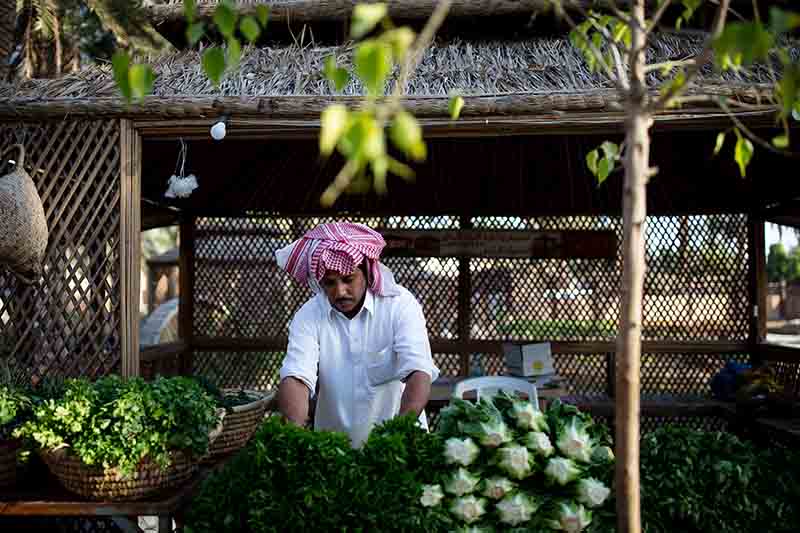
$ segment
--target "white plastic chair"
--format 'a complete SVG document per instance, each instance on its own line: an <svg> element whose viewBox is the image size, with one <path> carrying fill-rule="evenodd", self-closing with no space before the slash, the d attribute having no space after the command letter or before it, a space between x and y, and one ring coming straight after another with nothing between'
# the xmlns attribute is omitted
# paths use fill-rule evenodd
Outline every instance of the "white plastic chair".
<svg viewBox="0 0 800 533"><path fill-rule="evenodd" d="M482 395L492 397L500 390L526 393L530 402L533 404L535 409L539 410L539 405L536 385L525 380L517 378L500 376L486 376L466 379L457 383L454 389L453 396L462 399L465 392L475 390L479 401Z"/></svg>

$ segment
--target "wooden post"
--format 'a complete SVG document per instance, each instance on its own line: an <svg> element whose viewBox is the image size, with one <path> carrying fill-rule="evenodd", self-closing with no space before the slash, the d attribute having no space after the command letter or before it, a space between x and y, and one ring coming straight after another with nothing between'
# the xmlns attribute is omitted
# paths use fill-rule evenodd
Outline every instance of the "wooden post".
<svg viewBox="0 0 800 533"><path fill-rule="evenodd" d="M120 256L121 270L120 274L121 372L123 376L138 376L140 372L139 341L140 269L141 231L140 209L141 195L141 140L131 121L123 118L120 122L120 175L121 179L120 196Z"/></svg>
<svg viewBox="0 0 800 533"><path fill-rule="evenodd" d="M180 254L179 263L180 267L179 280L180 289L179 300L179 338L186 344L186 349L181 358L181 375L191 375L193 368L193 339L194 335L193 326L194 313L195 265L195 217L184 213L181 217L180 228Z"/></svg>
<svg viewBox="0 0 800 533"><path fill-rule="evenodd" d="M470 340L471 334L471 300L472 288L471 283L470 260L467 256L459 258L458 297L458 314L457 316L459 341L466 342ZM471 353L465 350L460 353L460 375L464 376L468 376L470 372L470 361ZM470 216L460 216L460 229L472 229L472 222Z"/></svg>
<svg viewBox="0 0 800 533"><path fill-rule="evenodd" d="M749 330L748 341L751 347L751 357L757 358L756 345L766 339L767 305L767 283L764 220L752 214L748 216L748 286L751 305L751 312L749 322Z"/></svg>

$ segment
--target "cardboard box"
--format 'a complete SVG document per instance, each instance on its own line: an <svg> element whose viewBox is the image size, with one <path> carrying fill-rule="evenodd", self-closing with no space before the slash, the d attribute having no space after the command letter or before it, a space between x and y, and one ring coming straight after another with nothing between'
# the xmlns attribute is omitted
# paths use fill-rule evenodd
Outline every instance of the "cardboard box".
<svg viewBox="0 0 800 533"><path fill-rule="evenodd" d="M507 343L503 345L506 364L509 374L523 377L552 375L554 370L550 343L542 343L518 345L518 344Z"/></svg>

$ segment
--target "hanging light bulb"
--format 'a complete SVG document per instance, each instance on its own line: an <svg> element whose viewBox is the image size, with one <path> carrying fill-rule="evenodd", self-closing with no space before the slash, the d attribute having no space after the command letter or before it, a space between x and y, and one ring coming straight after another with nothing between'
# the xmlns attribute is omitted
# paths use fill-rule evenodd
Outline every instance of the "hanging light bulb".
<svg viewBox="0 0 800 533"><path fill-rule="evenodd" d="M218 141L224 139L226 135L226 122L224 120L216 122L211 128L210 133L212 138Z"/></svg>

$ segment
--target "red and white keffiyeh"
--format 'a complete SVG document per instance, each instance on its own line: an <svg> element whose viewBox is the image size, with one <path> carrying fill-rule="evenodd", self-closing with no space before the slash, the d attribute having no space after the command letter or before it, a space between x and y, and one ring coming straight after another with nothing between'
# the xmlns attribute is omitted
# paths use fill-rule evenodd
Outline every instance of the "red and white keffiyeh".
<svg viewBox="0 0 800 533"><path fill-rule="evenodd" d="M369 287L375 294L386 295L394 292L394 281L390 271L377 260L386 243L381 235L363 224L342 222L322 224L306 233L303 237L286 247L276 251L276 259L279 266L285 270L299 282L307 285L316 292L320 291L319 282L328 270L344 275L352 274L366 258L369 271Z"/></svg>

